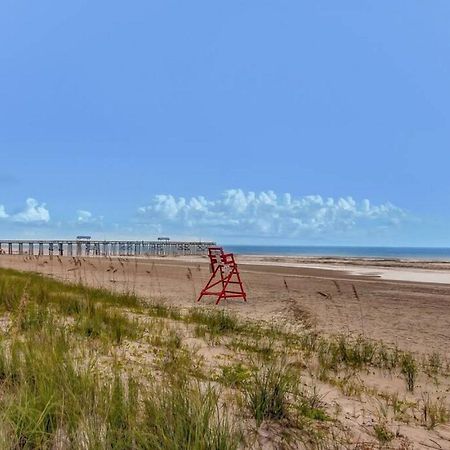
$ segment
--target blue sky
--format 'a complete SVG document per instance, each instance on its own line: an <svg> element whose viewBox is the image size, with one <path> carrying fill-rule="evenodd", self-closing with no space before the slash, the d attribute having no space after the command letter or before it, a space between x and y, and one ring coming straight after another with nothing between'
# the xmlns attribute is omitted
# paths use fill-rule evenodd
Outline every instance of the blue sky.
<svg viewBox="0 0 450 450"><path fill-rule="evenodd" d="M450 152L450 3L446 1L263 1L196 1L70 2L5 0L0 3L0 229L1 237L67 237L88 233L99 238L116 237L152 238L162 234L180 238L213 239L224 243L397 245L450 246Z"/></svg>

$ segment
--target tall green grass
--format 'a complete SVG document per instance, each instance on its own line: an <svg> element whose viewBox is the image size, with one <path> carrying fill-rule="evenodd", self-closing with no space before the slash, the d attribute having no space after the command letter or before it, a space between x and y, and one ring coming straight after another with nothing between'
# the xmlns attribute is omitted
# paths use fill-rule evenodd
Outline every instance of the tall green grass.
<svg viewBox="0 0 450 450"><path fill-rule="evenodd" d="M211 449L222 450L237 449L242 440L240 432L232 425L215 389L209 385L203 386L198 383L190 383L186 381L166 384L151 393L144 402L145 406L144 421L148 446L147 448L176 450L182 448L205 450ZM184 446L179 445L184 442Z"/></svg>
<svg viewBox="0 0 450 450"><path fill-rule="evenodd" d="M272 362L269 364L260 366L254 370L251 377L245 387L244 391L246 400L248 407L259 426L264 419L278 420L283 419L288 417L288 397L293 385L292 377L285 365L279 362Z"/></svg>
<svg viewBox="0 0 450 450"><path fill-rule="evenodd" d="M0 380L2 391L0 398L0 448L51 449L55 448L124 449L152 448L157 449L236 449L241 439L238 430L228 418L226 408L222 407L218 391L210 386L190 381L188 377L174 379L149 377L149 385L140 385L125 371L112 367L106 373L97 369L94 361L87 359L87 352L63 329L56 327L44 327L40 330L29 328L20 336L9 341L2 340L0 349Z"/></svg>
<svg viewBox="0 0 450 450"><path fill-rule="evenodd" d="M43 276L35 273L25 273L10 269L1 269L0 276L0 308L9 311L16 311L20 306L21 302L28 299L40 305L56 304L60 304L75 298L83 298L95 303L100 302L104 305L112 306L133 308L141 306L141 301L132 293L118 293L107 290L108 289L87 287L81 284L67 283L63 283Z"/></svg>
<svg viewBox="0 0 450 450"><path fill-rule="evenodd" d="M196 368L192 354L184 348L178 335L170 333L163 347L170 352L162 364L162 373L150 372L137 380L125 369L111 359L99 363L99 354L91 344L92 339L100 339L108 344L120 345L125 338L134 339L140 336L144 329L126 311L142 307L140 301L133 295L112 293L76 285L68 285L36 275L0 269L0 307L9 317L11 333L0 333L0 448L5 449L151 449L236 449L242 439L216 388L194 380L191 375ZM176 318L169 312L168 317Z"/></svg>
<svg viewBox="0 0 450 450"><path fill-rule="evenodd" d="M87 309L85 314L79 314L75 328L76 331L87 337L96 338L104 338L105 340L120 344L124 338L135 339L138 335L140 327L137 321L129 319L124 315L116 311L111 311L100 305L93 305L91 308Z"/></svg>
<svg viewBox="0 0 450 450"><path fill-rule="evenodd" d="M217 311L209 310L203 310L198 308L194 308L189 311L187 318L187 320L195 324L204 325L209 333L213 335L221 335L242 330L242 326L236 317L222 310Z"/></svg>

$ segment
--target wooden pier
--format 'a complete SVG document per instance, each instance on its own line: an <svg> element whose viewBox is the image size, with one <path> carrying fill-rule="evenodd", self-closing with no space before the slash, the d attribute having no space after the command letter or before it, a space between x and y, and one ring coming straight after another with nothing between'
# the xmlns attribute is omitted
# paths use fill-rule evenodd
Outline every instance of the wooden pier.
<svg viewBox="0 0 450 450"><path fill-rule="evenodd" d="M141 257L150 256L174 256L197 255L207 255L208 247L217 245L213 242L194 242L172 241L137 241L119 240L115 241L111 240L104 241L96 240L0 240L0 255L37 255L42 256L46 255L73 256L95 256L99 257L120 256L137 256Z"/></svg>

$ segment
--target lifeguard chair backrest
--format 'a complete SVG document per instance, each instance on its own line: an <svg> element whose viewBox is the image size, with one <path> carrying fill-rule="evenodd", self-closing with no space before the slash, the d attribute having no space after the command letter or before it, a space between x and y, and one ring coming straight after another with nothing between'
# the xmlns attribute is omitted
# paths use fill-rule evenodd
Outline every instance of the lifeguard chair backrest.
<svg viewBox="0 0 450 450"><path fill-rule="evenodd" d="M221 255L222 262L223 264L228 265L233 265L235 264L234 255L233 253L229 253L225 254L225 253Z"/></svg>
<svg viewBox="0 0 450 450"><path fill-rule="evenodd" d="M224 262L224 252L222 247L209 247L208 250L208 254L210 261L210 272L213 272L216 268L218 266L222 265Z"/></svg>

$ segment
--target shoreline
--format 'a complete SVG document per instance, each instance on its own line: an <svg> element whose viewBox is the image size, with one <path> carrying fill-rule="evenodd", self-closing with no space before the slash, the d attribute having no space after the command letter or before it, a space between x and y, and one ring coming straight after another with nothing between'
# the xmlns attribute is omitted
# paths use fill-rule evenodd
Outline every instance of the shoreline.
<svg viewBox="0 0 450 450"><path fill-rule="evenodd" d="M278 254L280 255L264 254L257 255L255 254L234 254L238 257L248 259L259 259L273 262L286 261L297 262L330 263L357 264L355 265L366 264L370 264L378 266L384 266L388 267L395 266L425 266L442 267L442 269L450 269L450 260L432 259L408 258L370 257L372 256L321 256L299 255L288 255Z"/></svg>
<svg viewBox="0 0 450 450"><path fill-rule="evenodd" d="M222 245L225 249L233 252L238 255L258 256L285 257L328 258L361 259L382 260L408 260L427 261L450 262L450 247L387 247L377 246L373 247L355 246L275 246L257 245L253 246L249 245Z"/></svg>
<svg viewBox="0 0 450 450"><path fill-rule="evenodd" d="M262 255L258 257L251 255L241 255L239 259L240 264L273 265L291 267L317 269L337 271L344 271L353 276L370 277L377 279L423 283L450 284L450 262L432 261L404 260L362 258L334 257L302 257L280 256L275 257L266 255Z"/></svg>

